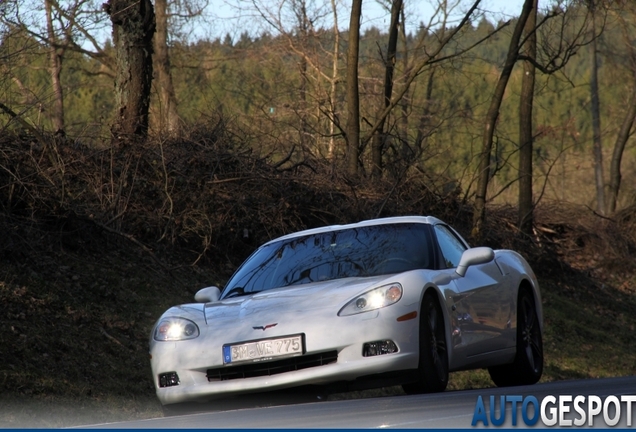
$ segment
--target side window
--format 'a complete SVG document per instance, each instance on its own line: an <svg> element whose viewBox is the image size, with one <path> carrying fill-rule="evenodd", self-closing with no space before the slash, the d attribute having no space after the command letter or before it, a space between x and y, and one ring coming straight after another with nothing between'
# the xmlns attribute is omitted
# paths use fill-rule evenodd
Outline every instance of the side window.
<svg viewBox="0 0 636 432"><path fill-rule="evenodd" d="M458 266L462 254L466 249L465 245L444 225L435 225L435 230L439 245L447 268L454 268Z"/></svg>

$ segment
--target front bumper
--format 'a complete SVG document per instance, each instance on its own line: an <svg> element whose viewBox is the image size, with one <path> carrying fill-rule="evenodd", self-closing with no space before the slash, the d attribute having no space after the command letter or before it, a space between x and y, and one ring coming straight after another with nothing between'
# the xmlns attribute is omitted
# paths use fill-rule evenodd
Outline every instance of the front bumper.
<svg viewBox="0 0 636 432"><path fill-rule="evenodd" d="M352 381L365 376L408 370L417 368L419 359L419 345L418 340L419 316L406 321L396 321L406 311L400 307L391 307L380 311L346 317L332 317L327 323L314 328L310 326L304 329L306 340L306 355L337 351L337 361L300 370L294 370L272 375L224 380L208 380L208 370L234 366L223 366L222 345L231 341L244 341L250 339L246 336L228 335L226 331L222 335L204 327L200 337L192 340L175 342L151 342L151 363L157 396L163 405L218 398L222 396L276 390L307 385L323 385L344 381ZM391 340L398 346L398 352L368 357L363 356L363 343L380 340ZM159 387L159 375L175 371L179 378L179 384L168 387ZM272 337L299 333L296 326L286 326L282 324L266 335Z"/></svg>
<svg viewBox="0 0 636 432"><path fill-rule="evenodd" d="M354 362L336 363L299 371L289 372L278 375L217 382L208 382L204 372L198 378L191 371L187 371L189 376L176 387L157 388L157 396L163 405L199 400L213 399L222 395L229 395L282 389L305 385L321 385L341 381L351 381L364 376L413 368L413 362L417 363L417 355L413 353L401 354L397 353L382 356L367 358ZM187 380L191 383L184 385Z"/></svg>

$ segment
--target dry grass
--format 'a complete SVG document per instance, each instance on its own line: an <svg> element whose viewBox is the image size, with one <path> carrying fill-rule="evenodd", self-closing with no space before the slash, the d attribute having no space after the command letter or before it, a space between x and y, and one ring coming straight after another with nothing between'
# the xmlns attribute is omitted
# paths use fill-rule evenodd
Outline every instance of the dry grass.
<svg viewBox="0 0 636 432"><path fill-rule="evenodd" d="M155 319L170 305L191 301L194 292L205 285L221 284L253 248L269 238L302 228L398 214L434 214L468 234L471 208L418 172L407 172L400 180L355 181L331 174L330 167L309 159L273 162L232 142L234 138L221 129L195 132L172 142L152 142L137 148L97 150L78 147L68 142L33 143L20 137L6 138L0 148L0 228L5 234L0 240L0 302L3 306L0 337L0 427L57 427L158 416L162 412L154 397L147 352L147 339ZM545 202L536 214L536 236L524 239L515 229L516 214L512 207L491 208L484 231L487 246L517 249L532 263L542 285L546 325L545 341L547 362L544 380L631 375L636 373L635 333L636 319L635 274L636 210L626 209L612 220L599 217L587 209ZM453 373L450 389L483 388L492 385L485 371ZM375 392L330 396L334 398L400 394L399 387Z"/></svg>

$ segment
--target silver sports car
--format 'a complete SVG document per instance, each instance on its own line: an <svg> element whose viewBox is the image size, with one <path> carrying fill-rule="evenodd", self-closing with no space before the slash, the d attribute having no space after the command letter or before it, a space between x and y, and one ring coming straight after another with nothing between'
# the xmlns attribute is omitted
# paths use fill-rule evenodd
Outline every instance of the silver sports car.
<svg viewBox="0 0 636 432"><path fill-rule="evenodd" d="M438 392L446 389L449 372L486 367L497 386L532 384L540 379L543 367L542 331L543 321L539 287L535 274L522 256L513 251L470 246L452 227L433 217L407 216L369 220L353 224L323 227L290 234L263 244L241 265L222 290L216 287L202 288L195 296L196 303L171 307L157 321L150 338L151 367L158 397L163 405L308 385L356 389L401 384L407 393Z"/></svg>

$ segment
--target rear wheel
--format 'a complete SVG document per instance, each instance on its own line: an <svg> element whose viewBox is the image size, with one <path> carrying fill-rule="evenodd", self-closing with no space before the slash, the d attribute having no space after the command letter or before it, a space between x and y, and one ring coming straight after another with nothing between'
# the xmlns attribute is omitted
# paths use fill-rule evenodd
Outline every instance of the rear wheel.
<svg viewBox="0 0 636 432"><path fill-rule="evenodd" d="M527 289L520 290L517 309L517 341L516 356L513 363L489 368L490 377L496 385L500 387L519 385L528 385L537 383L542 375L544 359L543 355L542 336L533 296Z"/></svg>
<svg viewBox="0 0 636 432"><path fill-rule="evenodd" d="M422 303L420 318L419 353L418 378L416 382L403 385L404 391L409 394L427 393L444 391L448 383L448 354L443 313L438 300L434 294L429 292L425 296Z"/></svg>

